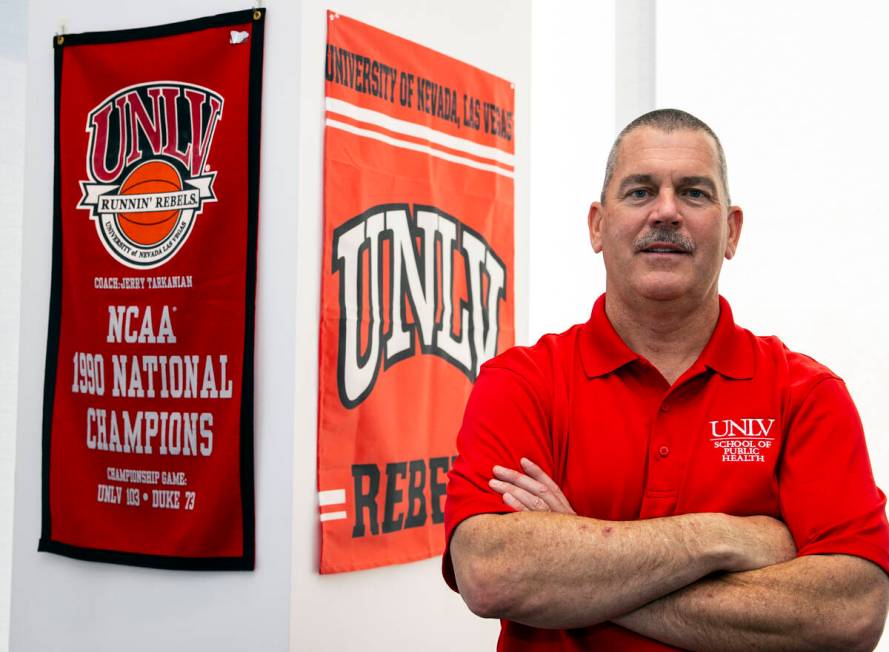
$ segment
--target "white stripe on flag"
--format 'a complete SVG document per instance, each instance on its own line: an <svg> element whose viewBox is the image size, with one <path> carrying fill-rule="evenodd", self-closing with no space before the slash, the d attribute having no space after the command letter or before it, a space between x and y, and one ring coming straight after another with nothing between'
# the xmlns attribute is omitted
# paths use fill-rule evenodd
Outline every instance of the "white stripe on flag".
<svg viewBox="0 0 889 652"><path fill-rule="evenodd" d="M335 520L339 520L346 519L347 515L346 511L339 511L335 512L322 513L320 516L320 521L323 522Z"/></svg>
<svg viewBox="0 0 889 652"><path fill-rule="evenodd" d="M396 118L373 110L360 107L344 101L329 97L325 99L327 110L344 115L351 118L382 127L392 131L419 138L466 153L496 161L514 167L514 156L497 148L480 144L464 138L458 137L421 125Z"/></svg>
<svg viewBox="0 0 889 652"><path fill-rule="evenodd" d="M321 491L318 493L319 505L324 506L342 504L346 502L345 489L336 489L332 490Z"/></svg>
<svg viewBox="0 0 889 652"><path fill-rule="evenodd" d="M491 172L510 178L514 178L514 174L510 171L495 165L478 162L474 160L452 154L423 145L408 141L400 140L381 133L361 128L329 118L326 121L326 125L337 129L383 142L395 147L421 152L431 156L470 167Z"/></svg>

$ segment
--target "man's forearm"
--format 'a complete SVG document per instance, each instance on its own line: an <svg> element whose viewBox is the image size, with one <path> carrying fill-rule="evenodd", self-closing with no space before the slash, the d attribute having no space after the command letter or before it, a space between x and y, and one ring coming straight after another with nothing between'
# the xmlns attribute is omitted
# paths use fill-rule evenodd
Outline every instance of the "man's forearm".
<svg viewBox="0 0 889 652"><path fill-rule="evenodd" d="M879 639L886 615L889 581L882 570L866 560L843 555L810 555L762 569L704 579L615 620L617 624L665 643L691 650L845 650L871 650Z"/></svg>
<svg viewBox="0 0 889 652"><path fill-rule="evenodd" d="M543 628L569 628L587 626L608 620L675 591L715 571L754 568L782 561L793 554L781 525L718 514L693 514L641 521L613 522L562 514L521 512L503 515L480 515L466 520L457 529L449 546L460 591L472 610L482 616L503 618Z"/></svg>

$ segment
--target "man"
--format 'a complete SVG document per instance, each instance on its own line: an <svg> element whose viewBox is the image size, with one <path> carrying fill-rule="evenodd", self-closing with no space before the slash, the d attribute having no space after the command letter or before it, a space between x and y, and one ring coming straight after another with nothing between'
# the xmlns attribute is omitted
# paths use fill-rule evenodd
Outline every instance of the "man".
<svg viewBox="0 0 889 652"><path fill-rule="evenodd" d="M534 347L513 349L485 364L476 382L458 439L459 456L449 477L444 575L478 616L502 618L499 650L629 650L872 649L880 638L889 599L889 538L884 495L875 487L859 418L841 379L813 360L787 350L776 338L760 338L735 325L728 304L716 290L722 260L734 256L744 220L741 209L729 203L724 154L716 135L702 121L680 110L659 110L640 117L621 132L610 154L600 203L592 203L588 219L591 247L605 258L607 292L596 302L590 321L559 335L544 336Z"/></svg>

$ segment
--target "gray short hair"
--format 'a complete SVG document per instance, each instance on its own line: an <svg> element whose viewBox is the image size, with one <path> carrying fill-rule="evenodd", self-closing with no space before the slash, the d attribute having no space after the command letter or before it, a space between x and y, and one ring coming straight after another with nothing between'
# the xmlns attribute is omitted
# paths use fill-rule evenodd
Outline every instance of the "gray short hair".
<svg viewBox="0 0 889 652"><path fill-rule="evenodd" d="M670 133L679 130L702 131L712 137L715 143L717 152L721 178L726 196L726 204L730 203L729 196L726 161L724 151L718 136L706 123L689 113L678 109L667 108L654 110L638 117L631 122L618 134L608 156L600 200L604 204L606 189L612 178L616 166L619 148L625 136L636 129L643 127L651 127L666 133Z"/></svg>

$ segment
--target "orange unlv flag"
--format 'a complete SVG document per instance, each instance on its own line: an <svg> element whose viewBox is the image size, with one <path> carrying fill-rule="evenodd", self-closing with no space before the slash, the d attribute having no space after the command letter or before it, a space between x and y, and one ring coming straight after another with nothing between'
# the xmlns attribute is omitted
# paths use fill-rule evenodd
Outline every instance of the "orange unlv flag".
<svg viewBox="0 0 889 652"><path fill-rule="evenodd" d="M443 548L443 507L445 484L466 399L482 363L514 344L513 261L514 91L511 83L427 48L334 13L329 13L326 67L325 202L319 366L318 486L322 537L320 572L341 572L411 561L440 554Z"/></svg>

